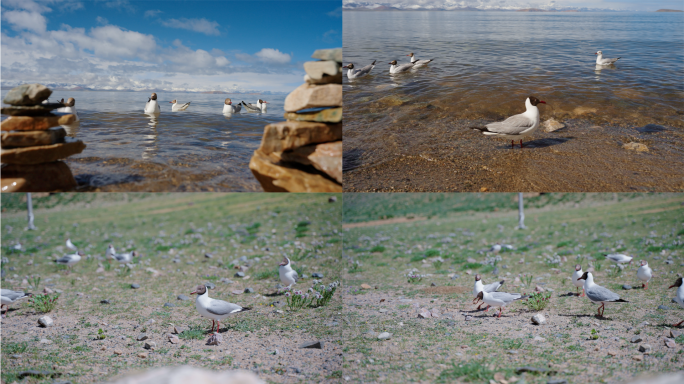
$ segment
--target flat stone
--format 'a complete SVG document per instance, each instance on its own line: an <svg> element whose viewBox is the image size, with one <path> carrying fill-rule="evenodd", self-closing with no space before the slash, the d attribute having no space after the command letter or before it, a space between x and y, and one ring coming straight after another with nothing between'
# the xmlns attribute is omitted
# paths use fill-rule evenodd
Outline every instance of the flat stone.
<svg viewBox="0 0 684 384"><path fill-rule="evenodd" d="M39 342L39 343L44 344L52 344L53 342L52 340L46 339L41 339Z"/></svg>
<svg viewBox="0 0 684 384"><path fill-rule="evenodd" d="M431 315L430 311L426 309L422 309L420 313L419 313L417 317L420 318L426 319L431 317Z"/></svg>
<svg viewBox="0 0 684 384"><path fill-rule="evenodd" d="M638 350L643 353L646 354L650 353L652 350L652 349L651 345L647 344L644 344L639 346Z"/></svg>
<svg viewBox="0 0 684 384"><path fill-rule="evenodd" d="M205 253L205 258L209 258L209 259L213 258L213 254L209 253Z"/></svg>
<svg viewBox="0 0 684 384"><path fill-rule="evenodd" d="M623 147L624 149L633 150L639 152L648 152L648 147L645 145L640 143L630 142L631 143L624 144Z"/></svg>
<svg viewBox="0 0 684 384"><path fill-rule="evenodd" d="M27 147L23 147L8 149L2 149L0 153L0 161L4 164L20 164L24 165L31 164L38 164L52 162L80 153L87 147L82 141L67 138L64 143L60 143L49 145Z"/></svg>
<svg viewBox="0 0 684 384"><path fill-rule="evenodd" d="M206 345L219 345L223 340L222 335L221 335L217 333L213 333L208 339Z"/></svg>
<svg viewBox="0 0 684 384"><path fill-rule="evenodd" d="M181 341L180 340L178 337L178 336L171 334L167 334L167 339L173 344L177 344Z"/></svg>
<svg viewBox="0 0 684 384"><path fill-rule="evenodd" d="M544 131L547 132L552 132L565 128L565 125L552 118L543 123Z"/></svg>
<svg viewBox="0 0 684 384"><path fill-rule="evenodd" d="M189 297L185 295L182 294L177 296L177 300L185 301L190 300L190 297Z"/></svg>
<svg viewBox="0 0 684 384"><path fill-rule="evenodd" d="M341 66L338 62L330 60L326 60L324 61L315 61L305 62L303 66L306 73L311 79L315 80L319 80L326 76L333 76L337 75L341 73Z"/></svg>
<svg viewBox="0 0 684 384"><path fill-rule="evenodd" d="M676 346L676 341L670 338L665 338L664 340L664 344L669 348L675 348Z"/></svg>
<svg viewBox="0 0 684 384"><path fill-rule="evenodd" d="M122 355L123 353L124 352L120 349L116 349L112 352L117 355Z"/></svg>
<svg viewBox="0 0 684 384"><path fill-rule="evenodd" d="M338 141L342 140L342 124L327 124L315 122L295 121L289 121L266 125L259 150L266 155L276 152L281 152L312 144Z"/></svg>
<svg viewBox="0 0 684 384"><path fill-rule="evenodd" d="M25 116L13 116L8 118L0 123L0 129L3 131L22 131L45 130L62 125L68 125L74 123L76 120L76 116L72 114L63 114L65 115L43 116L35 116L31 117Z"/></svg>
<svg viewBox="0 0 684 384"><path fill-rule="evenodd" d="M299 348L308 349L322 349L323 343L324 342L319 341L315 341L313 342L307 342L300 345Z"/></svg>
<svg viewBox="0 0 684 384"><path fill-rule="evenodd" d="M285 99L284 108L286 112L295 112L306 108L327 107L338 107L343 105L342 96L342 84L336 84L314 85L306 83L300 86L290 93Z"/></svg>
<svg viewBox="0 0 684 384"><path fill-rule="evenodd" d="M235 295L239 295L244 293L244 291L242 290L232 290L231 293Z"/></svg>
<svg viewBox="0 0 684 384"><path fill-rule="evenodd" d="M8 92L3 100L3 103L15 106L28 106L41 104L44 100L48 99L52 92L50 89L41 84L36 83L32 84L23 84L12 89Z"/></svg>
<svg viewBox="0 0 684 384"><path fill-rule="evenodd" d="M146 342L144 345L144 348L150 350L155 350L157 346L155 342L151 341L150 342Z"/></svg>
<svg viewBox="0 0 684 384"><path fill-rule="evenodd" d="M636 361L642 361L643 359L643 355L635 355L631 357L633 358L632 359Z"/></svg>
<svg viewBox="0 0 684 384"><path fill-rule="evenodd" d="M383 332L379 334L377 338L380 340L387 340L391 338L392 336L393 335L387 332Z"/></svg>
<svg viewBox="0 0 684 384"><path fill-rule="evenodd" d="M242 278L245 277L245 273L240 271L234 274L234 277L238 277Z"/></svg>
<svg viewBox="0 0 684 384"><path fill-rule="evenodd" d="M342 141L321 144L309 145L278 154L282 161L294 162L306 165L310 165L333 178L341 184L342 182L342 152L343 148Z"/></svg>
<svg viewBox="0 0 684 384"><path fill-rule="evenodd" d="M270 157L257 149L250 161L250 169L255 177L260 183L265 192L332 192L341 193L343 189L341 185L320 175L306 172L285 164L275 164L279 161Z"/></svg>
<svg viewBox="0 0 684 384"><path fill-rule="evenodd" d="M342 106L337 108L329 108L314 112L287 112L283 115L285 119L291 121L307 121L320 122L337 123L342 121L343 110Z"/></svg>
<svg viewBox="0 0 684 384"><path fill-rule="evenodd" d="M43 104L28 106L18 106L2 107L0 112L4 115L13 116L54 116L51 111L58 108L64 107L64 104L60 103L47 103Z"/></svg>
<svg viewBox="0 0 684 384"><path fill-rule="evenodd" d="M145 334L141 334L137 336L136 340L139 341L143 341L148 339L148 336Z"/></svg>
<svg viewBox="0 0 684 384"><path fill-rule="evenodd" d="M362 285L361 283L361 288L364 289L372 289L372 286L369 285L365 283L363 283Z"/></svg>
<svg viewBox="0 0 684 384"><path fill-rule="evenodd" d="M168 303L168 302L164 304L163 307L175 307L175 305L171 303Z"/></svg>
<svg viewBox="0 0 684 384"><path fill-rule="evenodd" d="M324 275L320 273L312 273L311 277L314 278L319 279L324 278Z"/></svg>
<svg viewBox="0 0 684 384"><path fill-rule="evenodd" d="M663 305L659 305L657 308L661 310L670 310L670 307Z"/></svg>
<svg viewBox="0 0 684 384"><path fill-rule="evenodd" d="M38 319L38 321L39 325L42 327L48 327L53 326L54 323L52 319L48 316L44 316Z"/></svg>
<svg viewBox="0 0 684 384"><path fill-rule="evenodd" d="M244 293L254 293L254 289L252 288L246 288L244 291Z"/></svg>
<svg viewBox="0 0 684 384"><path fill-rule="evenodd" d="M619 354L618 351L614 350L610 350L606 353L610 356L617 356Z"/></svg>
<svg viewBox="0 0 684 384"><path fill-rule="evenodd" d="M317 50L313 53L311 57L315 59L324 60L332 60L341 63L343 58L343 53L342 48L337 48L333 49L321 49Z"/></svg>
<svg viewBox="0 0 684 384"><path fill-rule="evenodd" d="M624 284L622 287L623 290L631 290L632 288L632 286L627 284Z"/></svg>
<svg viewBox="0 0 684 384"><path fill-rule="evenodd" d="M309 84L342 84L342 82L343 76L341 72L336 75L332 76L325 76L320 79L314 79L307 75L304 76L304 81Z"/></svg>
<svg viewBox="0 0 684 384"><path fill-rule="evenodd" d="M140 285L135 283L133 283L132 285L131 283L131 288L134 289L139 289L140 287Z"/></svg>
<svg viewBox="0 0 684 384"><path fill-rule="evenodd" d="M145 353L141 352L140 354L139 352L137 356L140 358L146 358L148 357L148 353Z"/></svg>
<svg viewBox="0 0 684 384"><path fill-rule="evenodd" d="M0 135L2 148L21 147L26 147L44 145L50 145L64 142L64 138L66 137L66 130L60 127L58 128L52 128L42 131L12 131L2 132Z"/></svg>
<svg viewBox="0 0 684 384"><path fill-rule="evenodd" d="M675 329L671 329L669 330L670 334L670 337L675 339L681 335L682 335L682 331L680 331Z"/></svg>
<svg viewBox="0 0 684 384"><path fill-rule="evenodd" d="M2 192L44 192L65 191L72 190L77 184L69 167L64 162L59 161L47 163L27 165L15 164L5 165L2 169L2 178L0 181Z"/></svg>
<svg viewBox="0 0 684 384"><path fill-rule="evenodd" d="M546 319L543 314L535 314L531 319L532 323L536 325L541 325L546 323Z"/></svg>
<svg viewBox="0 0 684 384"><path fill-rule="evenodd" d="M629 341L632 343L638 343L644 340L639 336L635 336Z"/></svg>

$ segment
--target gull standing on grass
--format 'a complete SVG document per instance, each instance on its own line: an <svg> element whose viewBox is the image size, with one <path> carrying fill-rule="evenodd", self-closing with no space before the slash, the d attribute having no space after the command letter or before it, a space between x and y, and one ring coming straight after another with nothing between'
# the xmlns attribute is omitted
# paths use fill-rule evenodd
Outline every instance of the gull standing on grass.
<svg viewBox="0 0 684 384"><path fill-rule="evenodd" d="M684 307L684 287L683 280L680 276L675 282L674 284L667 288L669 289L674 287L678 287L674 299L683 309ZM677 327L683 323L684 323L684 319L678 323L673 325L673 327Z"/></svg>
<svg viewBox="0 0 684 384"><path fill-rule="evenodd" d="M114 256L116 252L115 249L112 244L109 244L107 249L105 257L108 258L112 258L113 254Z"/></svg>
<svg viewBox="0 0 684 384"><path fill-rule="evenodd" d="M354 69L354 64L352 63L342 67L343 68L348 69L347 74L348 79L353 79L365 76L369 74L374 67L376 62L374 59L373 63L370 64L360 69Z"/></svg>
<svg viewBox="0 0 684 384"><path fill-rule="evenodd" d="M584 288L584 281L580 280L580 279L584 273L580 264L575 265L575 271L572 275L572 281L574 286L576 287L577 295L581 297L585 295ZM580 296L579 293L579 288L582 288L582 293Z"/></svg>
<svg viewBox="0 0 684 384"><path fill-rule="evenodd" d="M195 291L191 292L191 294L197 294L196 303L196 309L202 316L207 318L212 319L212 332L214 327L214 321L217 324L216 333L218 333L220 328L220 321L226 318L231 314L251 310L251 307L242 307L236 304L230 303L225 301L213 299L208 296L208 290L205 285L198 285Z"/></svg>
<svg viewBox="0 0 684 384"><path fill-rule="evenodd" d="M618 264L628 263L631 264L633 257L622 254L606 254L604 253L605 258Z"/></svg>
<svg viewBox="0 0 684 384"><path fill-rule="evenodd" d="M294 284L295 284L298 279L298 275L296 271L291 267L291 261L287 256L283 256L283 261L279 265L279 276L282 283L289 288Z"/></svg>
<svg viewBox="0 0 684 384"><path fill-rule="evenodd" d="M499 307L499 313L497 317L501 317L503 309L505 306L510 304L515 301L526 298L521 295L516 293L496 292L489 293L489 292L482 291L478 293L477 298L492 307ZM486 312L489 309L485 309Z"/></svg>
<svg viewBox="0 0 684 384"><path fill-rule="evenodd" d="M1 289L0 291L1 299L0 312L3 305L7 307L4 315L6 316L9 310L9 304L13 304L18 302L32 295L31 293L26 293L22 291L15 291L7 289Z"/></svg>
<svg viewBox="0 0 684 384"><path fill-rule="evenodd" d="M478 303L476 302L482 299L477 295L481 292L484 291L489 293L497 291L500 287L504 284L505 280L503 280L486 285L483 285L480 274L476 274L475 279L475 283L473 293L475 297L473 304ZM481 303L477 309L480 309L483 303ZM487 309L490 307L488 305Z"/></svg>
<svg viewBox="0 0 684 384"><path fill-rule="evenodd" d="M111 256L111 258L117 261L122 264L126 264L132 262L133 258L134 257L138 257L138 253L135 251L131 251L133 252L119 254L113 253Z"/></svg>
<svg viewBox="0 0 684 384"><path fill-rule="evenodd" d="M61 258L54 260L54 262L58 264L65 265L69 268L70 268L75 264L81 260L82 256L84 256L83 252L79 251L77 253L69 255L66 255Z"/></svg>
<svg viewBox="0 0 684 384"><path fill-rule="evenodd" d="M491 136L496 136L504 138L511 139L511 145L513 149L515 140L520 139L520 147L523 148L522 137L527 136L535 132L540 126L540 113L537 104L546 104L545 101L540 100L534 96L530 96L525 100L526 112L512 116L501 122L497 122L488 124L484 127L472 127L472 129L480 130L483 134Z"/></svg>
<svg viewBox="0 0 684 384"><path fill-rule="evenodd" d="M603 58L602 53L602 51L598 51L594 54L597 55L596 60L596 64L599 65L611 65L618 61L621 57L615 58L616 59L607 58Z"/></svg>
<svg viewBox="0 0 684 384"><path fill-rule="evenodd" d="M592 302L596 304L602 304L598 309L598 316L602 317L605 310L605 304L612 303L629 302L619 297L619 295L602 286L595 284L591 272L585 272L580 278L580 280L584 280L584 290L587 298Z"/></svg>
<svg viewBox="0 0 684 384"><path fill-rule="evenodd" d="M156 93L152 93L150 97L149 97L144 109L144 113L151 114L160 114L160 107L157 101L157 95Z"/></svg>
<svg viewBox="0 0 684 384"><path fill-rule="evenodd" d="M652 269L648 266L648 262L644 260L641 260L639 269L637 271L637 275L638 279L642 281L642 288L647 289L648 289L648 283L652 277Z"/></svg>
<svg viewBox="0 0 684 384"><path fill-rule="evenodd" d="M78 248L74 245L70 239L69 237L66 241L66 247L70 250L76 252L78 251Z"/></svg>

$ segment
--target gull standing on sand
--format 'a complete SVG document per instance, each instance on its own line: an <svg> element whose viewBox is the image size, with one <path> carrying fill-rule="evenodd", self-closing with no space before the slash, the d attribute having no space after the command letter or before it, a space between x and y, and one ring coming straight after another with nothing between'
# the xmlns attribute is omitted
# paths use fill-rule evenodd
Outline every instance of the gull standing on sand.
<svg viewBox="0 0 684 384"><path fill-rule="evenodd" d="M607 260L608 260L612 261L618 264L628 263L631 264L633 257L622 254L603 254Z"/></svg>
<svg viewBox="0 0 684 384"><path fill-rule="evenodd" d="M22 291L15 291L7 289L1 289L0 292L1 299L0 312L3 305L7 307L5 312L5 316L9 310L9 304L13 304L18 302L32 295L31 293L26 293Z"/></svg>
<svg viewBox="0 0 684 384"><path fill-rule="evenodd" d="M648 283L652 277L652 269L648 266L648 262L644 260L641 260L640 265L640 266L637 271L637 275L638 279L642 281L642 288L647 289L648 289Z"/></svg>
<svg viewBox="0 0 684 384"><path fill-rule="evenodd" d="M373 63L370 64L360 69L354 69L354 64L352 63L342 67L343 68L348 69L347 74L348 79L353 79L365 76L369 74L374 67L376 62L374 59Z"/></svg>
<svg viewBox="0 0 684 384"><path fill-rule="evenodd" d="M574 286L576 287L577 295L581 297L585 295L584 288L584 281L580 280L580 279L584 273L580 264L575 265L575 271L572 275L572 281ZM583 291L581 295L579 295L579 288L582 288L582 292Z"/></svg>
<svg viewBox="0 0 684 384"><path fill-rule="evenodd" d="M78 251L78 248L74 245L70 239L69 237L66 241L66 247L70 250L76 252Z"/></svg>
<svg viewBox="0 0 684 384"><path fill-rule="evenodd" d="M212 319L212 332L214 327L214 321L217 324L216 333L218 333L220 328L220 321L226 318L231 314L251 310L251 307L242 307L236 304L230 303L225 301L213 299L208 296L208 290L205 285L198 285L195 291L191 292L191 294L197 294L196 303L196 309L202 316L207 318Z"/></svg>
<svg viewBox="0 0 684 384"><path fill-rule="evenodd" d="M152 93L146 104L144 109L144 113L151 114L160 114L160 107L157 101L157 95L156 93Z"/></svg>
<svg viewBox="0 0 684 384"><path fill-rule="evenodd" d="M241 102L242 104L248 112L262 113L266 113L267 111L267 106L268 102L261 100L263 99L258 99L258 100L256 104L246 103L243 101Z"/></svg>
<svg viewBox="0 0 684 384"><path fill-rule="evenodd" d="M391 65L390 70L390 74L395 74L405 72L409 70L414 67L414 64L412 63L403 64L398 66L396 60L394 60L389 63Z"/></svg>
<svg viewBox="0 0 684 384"><path fill-rule="evenodd" d="M675 282L674 284L667 288L669 289L674 287L678 287L674 299L683 309L684 307L684 287L683 280L680 276ZM684 319L682 321L678 323L673 325L673 327L676 327L684 323Z"/></svg>
<svg viewBox="0 0 684 384"><path fill-rule="evenodd" d="M185 111L189 106L191 102L190 102L180 105L176 102L178 101L174 99L173 101L169 102L169 103L173 104L172 107L172 112L183 111Z"/></svg>
<svg viewBox="0 0 684 384"><path fill-rule="evenodd" d="M610 303L629 302L619 297L619 295L602 286L595 284L591 272L585 272L580 278L580 280L584 280L584 290L587 298L592 302L596 304L600 303L601 305L598 309L598 316L602 317L605 310L605 304Z"/></svg>
<svg viewBox="0 0 684 384"><path fill-rule="evenodd" d="M618 61L621 57L615 58L616 59L607 58L603 58L602 53L602 51L598 51L594 54L597 55L596 60L596 64L599 65L611 65Z"/></svg>
<svg viewBox="0 0 684 384"><path fill-rule="evenodd" d="M492 307L499 307L500 311L497 317L501 317L503 309L506 305L508 305L517 300L526 298L519 294L515 293L495 292L490 293L488 292L482 291L478 293L477 298Z"/></svg>
<svg viewBox="0 0 684 384"><path fill-rule="evenodd" d="M492 123L488 124L484 127L472 127L472 129L480 130L484 134L510 139L512 148L514 147L514 141L520 138L520 147L523 148L522 137L527 136L535 132L540 127L540 113L537 105L541 103L545 104L547 103L533 96L530 96L525 100L526 112L512 116L501 122Z"/></svg>
<svg viewBox="0 0 684 384"><path fill-rule="evenodd" d="M296 271L291 267L291 262L289 258L283 255L283 261L279 265L279 276L282 283L289 287L296 283L298 279L298 275Z"/></svg>
<svg viewBox="0 0 684 384"><path fill-rule="evenodd" d="M73 114L75 117L75 121L79 121L80 120L76 111L75 106L75 99L70 97L66 103L64 103L62 98L62 103L66 106L56 109L55 112Z"/></svg>
<svg viewBox="0 0 684 384"><path fill-rule="evenodd" d="M480 299L478 298L478 294L483 291L490 293L496 291L504 284L505 280L503 280L486 285L483 285L480 274L476 274L475 279L475 283L473 293L475 297L473 304L477 303ZM476 308L480 310L482 303Z"/></svg>
<svg viewBox="0 0 684 384"><path fill-rule="evenodd" d="M222 113L225 114L239 113L241 110L241 106L240 104L234 105L233 106L232 101L230 98L226 98L224 102L224 104Z"/></svg>
<svg viewBox="0 0 684 384"><path fill-rule="evenodd" d="M66 255L61 258L54 260L54 262L58 264L65 265L69 268L70 268L75 264L81 260L82 256L84 256L83 252L79 252L70 255Z"/></svg>
<svg viewBox="0 0 684 384"><path fill-rule="evenodd" d="M423 60L419 60L415 58L414 53L411 53L406 56L412 57L411 58L411 63L415 64L414 65L414 68L416 68L427 65L428 64L435 59Z"/></svg>

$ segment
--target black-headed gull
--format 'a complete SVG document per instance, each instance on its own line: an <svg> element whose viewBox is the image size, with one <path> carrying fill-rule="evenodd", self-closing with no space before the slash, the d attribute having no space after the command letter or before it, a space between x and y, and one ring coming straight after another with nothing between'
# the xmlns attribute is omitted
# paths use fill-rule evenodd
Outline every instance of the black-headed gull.
<svg viewBox="0 0 684 384"><path fill-rule="evenodd" d="M482 284L481 277L479 274L476 274L475 279L475 283L473 293L475 297L472 304L474 304L479 300L478 295L481 291L490 292L495 292L504 284L505 280L503 280L486 285ZM481 303L478 307L479 310L481 308L482 304Z"/></svg>
<svg viewBox="0 0 684 384"><path fill-rule="evenodd" d="M106 258L110 258L116 253L115 249L112 244L109 244L107 249L106 252L105 256Z"/></svg>
<svg viewBox="0 0 684 384"><path fill-rule="evenodd" d="M618 264L628 263L631 264L633 257L627 255L621 254L603 254L607 260L613 261L614 262Z"/></svg>
<svg viewBox="0 0 684 384"><path fill-rule="evenodd" d="M69 237L66 241L66 247L70 250L76 252L78 251L78 248L74 245L70 239Z"/></svg>
<svg viewBox="0 0 684 384"><path fill-rule="evenodd" d="M152 93L146 104L144 109L144 113L151 114L160 114L160 107L157 101L157 95L156 93Z"/></svg>
<svg viewBox="0 0 684 384"><path fill-rule="evenodd" d="M594 54L597 55L596 60L596 64L599 65L611 65L618 61L621 57L615 58L616 59L607 58L603 58L602 53L602 51L598 51Z"/></svg>
<svg viewBox="0 0 684 384"><path fill-rule="evenodd" d="M575 265L575 270L572 276L572 282L573 284L576 288L577 293L580 297L585 295L584 288L584 281L580 280L580 279L584 273L580 264ZM581 295L579 295L579 288L582 288L582 292L583 291Z"/></svg>
<svg viewBox="0 0 684 384"><path fill-rule="evenodd" d="M6 315L9 309L9 305L16 303L32 295L31 293L26 293L22 291L15 291L7 289L1 289L0 292L1 299L0 311L3 304L6 308L5 315Z"/></svg>
<svg viewBox="0 0 684 384"><path fill-rule="evenodd" d="M343 68L348 69L347 74L348 79L353 79L365 76L369 74L374 67L376 62L374 59L373 63L370 64L362 68L358 69L354 69L354 64L352 63L342 67Z"/></svg>
<svg viewBox="0 0 684 384"><path fill-rule="evenodd" d="M172 100L174 101L168 102L174 105L172 105L172 110L173 112L180 111L184 111L189 107L191 102L188 102L184 104L178 104L176 99Z"/></svg>
<svg viewBox="0 0 684 384"><path fill-rule="evenodd" d="M600 303L601 305L598 309L598 316L603 317L603 313L605 309L605 304L610 303L614 303L629 302L619 297L619 295L602 286L595 284L591 272L585 272L580 278L580 280L584 280L584 290L587 298L592 302L596 304Z"/></svg>
<svg viewBox="0 0 684 384"><path fill-rule="evenodd" d="M423 60L419 60L415 58L414 53L411 53L406 56L412 57L411 58L411 63L413 63L415 68L427 65L428 64L435 59Z"/></svg>
<svg viewBox="0 0 684 384"><path fill-rule="evenodd" d="M648 262L644 260L640 261L640 266L637 271L637 275L638 279L642 281L642 288L647 289L648 289L648 283L652 277L652 269L648 266Z"/></svg>
<svg viewBox="0 0 684 384"><path fill-rule="evenodd" d="M56 109L55 112L73 114L75 117L75 121L79 121L80 120L76 111L75 104L75 99L70 97L66 103L64 103L63 98L61 102L64 106L64 107Z"/></svg>
<svg viewBox="0 0 684 384"><path fill-rule="evenodd" d="M135 251L131 251L133 252L117 254L115 253L109 257L117 261L122 264L124 264L132 262L133 258L138 256L138 253Z"/></svg>
<svg viewBox="0 0 684 384"><path fill-rule="evenodd" d="M529 96L525 102L526 110L524 113L512 116L501 122L492 123L488 124L484 127L472 127L472 129L480 130L483 134L488 135L511 139L512 149L514 146L514 141L520 138L520 147L523 148L522 137L532 134L540 127L540 113L537 105L541 103L545 104L547 103L533 96Z"/></svg>
<svg viewBox="0 0 684 384"><path fill-rule="evenodd" d="M224 102L224 104L222 113L225 114L239 113L241 110L241 106L240 104L234 105L233 106L232 101L230 98L226 98Z"/></svg>
<svg viewBox="0 0 684 384"><path fill-rule="evenodd" d="M674 299L683 309L684 307L684 287L683 280L680 276L675 282L674 284L667 288L669 289L674 287L678 287ZM684 319L683 321L673 325L673 327L676 327L684 323Z"/></svg>
<svg viewBox="0 0 684 384"><path fill-rule="evenodd" d="M268 102L265 101L259 98L256 104L246 103L243 101L241 102L242 104L248 112L262 113L266 113L267 111L267 106Z"/></svg>
<svg viewBox="0 0 684 384"><path fill-rule="evenodd" d="M389 63L391 65L390 68L390 74L395 74L405 72L409 70L414 67L414 63L410 63L399 65L397 65L397 62L398 61L394 60Z"/></svg>
<svg viewBox="0 0 684 384"><path fill-rule="evenodd" d="M296 271L291 267L291 262L289 258L283 255L283 261L279 265L279 276L281 281L285 286L290 287L295 284L298 279L298 275Z"/></svg>
<svg viewBox="0 0 684 384"><path fill-rule="evenodd" d="M84 256L83 252L79 252L70 255L66 255L61 258L54 260L54 262L58 264L65 265L70 268L79 261L81 260L82 256Z"/></svg>
<svg viewBox="0 0 684 384"><path fill-rule="evenodd" d="M508 305L517 300L524 299L522 295L516 293L496 292L488 292L482 291L478 293L478 299L481 300L489 306L494 307L499 307L500 311L499 312L498 317L501 317L503 309L506 305Z"/></svg>
<svg viewBox="0 0 684 384"><path fill-rule="evenodd" d="M208 291L205 285L198 285L195 291L191 292L191 294L197 294L196 303L196 308L201 315L212 320L212 332L215 321L217 325L216 331L218 334L220 327L220 321L232 314L250 310L250 307L242 307L236 304L230 303L225 301L213 299L208 296Z"/></svg>

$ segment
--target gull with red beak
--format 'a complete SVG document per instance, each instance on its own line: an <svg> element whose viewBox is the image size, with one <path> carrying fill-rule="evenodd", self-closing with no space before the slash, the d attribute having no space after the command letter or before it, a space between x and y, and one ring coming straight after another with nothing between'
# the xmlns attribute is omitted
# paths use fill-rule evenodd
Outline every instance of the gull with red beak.
<svg viewBox="0 0 684 384"><path fill-rule="evenodd" d="M580 280L583 274L582 268L580 264L575 265L575 271L572 276L572 280L573 284L576 288L577 292L577 295L581 297L585 295L584 288L584 281ZM582 288L582 292L583 291L581 295L579 295L579 288Z"/></svg>
<svg viewBox="0 0 684 384"><path fill-rule="evenodd" d="M208 296L208 290L205 285L198 285L195 291L191 292L191 294L197 294L196 303L196 308L201 315L212 320L212 332L214 328L214 321L217 324L216 333L218 333L220 328L220 321L235 313L251 310L251 307L242 307L236 304L230 303L220 300L213 299Z"/></svg>
<svg viewBox="0 0 684 384"><path fill-rule="evenodd" d="M667 288L669 289L674 287L678 287L676 293L676 295L674 299L683 309L684 307L684 287L683 280L680 276L675 282L674 284ZM683 321L673 325L673 327L676 327L684 323L684 319Z"/></svg>
<svg viewBox="0 0 684 384"><path fill-rule="evenodd" d="M475 279L475 284L473 294L477 297L473 300L473 304L477 303L477 301L481 300L478 295L480 292L484 291L489 293L497 291L500 287L504 284L505 280L503 280L486 285L482 284L481 277L479 274L476 274ZM483 303L481 303L477 309L480 309ZM490 307L488 305L487 309Z"/></svg>
<svg viewBox="0 0 684 384"><path fill-rule="evenodd" d="M410 63L399 65L398 64L396 60L394 60L388 63L392 66L390 66L390 74L395 74L405 72L409 70L414 67L414 63Z"/></svg>
<svg viewBox="0 0 684 384"><path fill-rule="evenodd" d="M285 286L290 287L295 284L298 279L298 275L296 271L291 267L291 261L287 256L283 256L283 261L279 265L279 276L281 281Z"/></svg>
<svg viewBox="0 0 684 384"><path fill-rule="evenodd" d="M612 261L618 264L628 263L631 264L633 257L622 254L603 254L607 260L608 260Z"/></svg>
<svg viewBox="0 0 684 384"><path fill-rule="evenodd" d="M480 291L478 294L477 299L481 300L489 306L495 307L499 307L500 311L497 317L501 317L503 309L506 305L510 304L514 301L526 298L521 295L516 293L494 292L488 293L490 292Z"/></svg>
<svg viewBox="0 0 684 384"><path fill-rule="evenodd" d="M652 277L652 271L650 267L648 266L648 262L644 260L641 260L639 269L637 271L637 276L642 282L642 288L647 289L648 289L648 283Z"/></svg>
<svg viewBox="0 0 684 384"><path fill-rule="evenodd" d="M234 105L233 106L232 101L230 98L226 98L224 102L224 104L222 113L225 114L239 113L241 110L241 106L240 104Z"/></svg>
<svg viewBox="0 0 684 384"><path fill-rule="evenodd" d="M511 144L513 149L515 140L520 139L520 147L523 148L522 137L530 135L536 131L540 126L540 113L537 104L546 104L545 101L540 100L534 96L529 96L525 102L526 110L524 113L512 116L501 122L492 123L488 124L484 127L472 127L472 129L479 130L484 134L490 136L494 136L511 139Z"/></svg>
<svg viewBox="0 0 684 384"><path fill-rule="evenodd" d="M348 79L353 79L365 76L369 74L375 65L376 61L374 59L373 63L359 69L354 69L354 65L355 64L351 63L341 68L348 69L347 74Z"/></svg>
<svg viewBox="0 0 684 384"><path fill-rule="evenodd" d="M601 305L598 309L598 316L603 317L603 313L605 309L605 304L610 303L629 302L619 297L619 295L602 286L595 284L591 272L585 272L580 278L580 280L584 280L584 290L587 298L592 302L596 304L600 303Z"/></svg>

